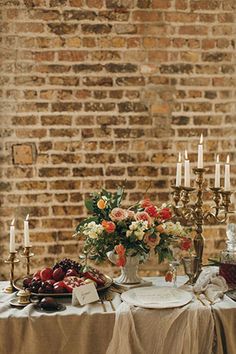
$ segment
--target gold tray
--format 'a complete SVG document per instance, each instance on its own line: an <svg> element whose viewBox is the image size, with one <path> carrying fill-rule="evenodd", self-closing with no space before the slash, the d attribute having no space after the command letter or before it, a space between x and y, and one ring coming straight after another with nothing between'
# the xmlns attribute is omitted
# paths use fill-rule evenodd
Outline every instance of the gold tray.
<svg viewBox="0 0 236 354"><path fill-rule="evenodd" d="M71 297L72 295L72 293L31 293L32 296L44 297L48 296L53 297ZM106 289L112 285L113 281L113 279L107 275L104 275L105 279L105 283L104 286L99 286L96 288L98 292ZM23 279L26 277L22 278L23 277L16 279L13 283L14 286L16 290L22 290L23 288Z"/></svg>

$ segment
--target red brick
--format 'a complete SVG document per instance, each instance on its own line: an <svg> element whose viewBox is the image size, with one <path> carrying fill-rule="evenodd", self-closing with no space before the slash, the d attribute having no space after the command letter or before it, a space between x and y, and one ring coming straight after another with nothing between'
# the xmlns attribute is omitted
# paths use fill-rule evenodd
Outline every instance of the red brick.
<svg viewBox="0 0 236 354"><path fill-rule="evenodd" d="M145 189L149 188L146 195L159 203L170 201L170 184L175 180L177 152L187 149L193 166L197 158L197 146L200 134L204 134L206 178L211 185L214 181L214 166L215 152L219 152L222 163L230 152L232 189L236 187L235 149L235 117L233 104L235 83L234 42L234 0L53 0L23 0L24 6L18 6L18 0L12 0L12 4L2 4L1 13L5 15L2 25L2 36L0 93L4 114L1 118L0 190L2 241L1 258L6 259L8 246L7 230L13 217L17 214L17 242L21 243L23 218L29 213L33 247L36 256L32 258L32 269L42 268L42 264L50 266L60 258L67 256L76 258L84 243L71 238L78 221L87 215L83 201L93 192L105 187L113 191L126 180L125 207L143 198ZM204 251L204 260L219 253L225 234L225 225L219 227L205 227L206 245ZM165 265L161 267L151 259L142 269L143 275L152 274L158 271L165 272ZM24 265L21 261L15 270L21 274L25 272ZM5 265L0 273L7 279L9 270ZM25 146L27 150L14 155L14 150ZM212 198L209 192L204 194L204 201ZM113 276L112 271L105 264L104 269Z"/></svg>

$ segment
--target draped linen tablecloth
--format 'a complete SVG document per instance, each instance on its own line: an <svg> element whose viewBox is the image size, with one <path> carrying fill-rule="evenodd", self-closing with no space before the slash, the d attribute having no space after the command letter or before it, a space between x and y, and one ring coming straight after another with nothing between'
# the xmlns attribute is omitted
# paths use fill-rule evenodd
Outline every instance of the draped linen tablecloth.
<svg viewBox="0 0 236 354"><path fill-rule="evenodd" d="M221 354L236 354L236 341L235 337L236 325L236 304L225 296L225 300L212 306L204 306L196 299L184 307L173 309L144 309L121 303L119 295L115 294L113 302L117 312L113 311L109 303L104 303L108 312L104 312L101 303L90 304L82 307L72 306L70 298L61 300L67 307L65 311L54 313L47 313L37 312L31 304L22 309L11 308L8 301L16 296L5 294L1 291L7 284L0 281L0 354L112 354L156 354L210 354L212 349L214 326L217 337L214 353ZM157 285L164 285L162 278L150 278ZM179 277L179 285L185 281L185 277Z"/></svg>

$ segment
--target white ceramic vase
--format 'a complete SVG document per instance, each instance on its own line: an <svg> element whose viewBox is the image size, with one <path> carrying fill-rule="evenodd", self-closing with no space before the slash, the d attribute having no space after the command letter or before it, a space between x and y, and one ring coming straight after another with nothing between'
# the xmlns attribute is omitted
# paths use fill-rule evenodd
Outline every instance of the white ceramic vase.
<svg viewBox="0 0 236 354"><path fill-rule="evenodd" d="M121 275L117 278L115 280L116 283L121 284L140 284L142 281L142 277L141 279L138 275L138 270L139 262L140 258L139 255L133 256L128 256L130 255L126 256L126 262L125 266L121 267L120 266L121 271ZM109 259L113 264L117 264L118 255L113 252L115 251L111 251L107 253L108 260Z"/></svg>

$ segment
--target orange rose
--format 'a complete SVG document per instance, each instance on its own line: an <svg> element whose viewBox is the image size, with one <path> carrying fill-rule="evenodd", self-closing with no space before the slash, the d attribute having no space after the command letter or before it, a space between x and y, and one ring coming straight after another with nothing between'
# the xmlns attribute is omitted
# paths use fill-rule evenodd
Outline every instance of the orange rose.
<svg viewBox="0 0 236 354"><path fill-rule="evenodd" d="M124 256L119 256L119 258L117 260L116 265L120 267L124 267L126 263L126 257Z"/></svg>
<svg viewBox="0 0 236 354"><path fill-rule="evenodd" d="M102 221L102 225L107 233L113 233L115 231L116 227L116 226L113 222L104 220Z"/></svg>
<svg viewBox="0 0 236 354"><path fill-rule="evenodd" d="M104 199L100 199L97 203L97 207L100 209L105 209L107 203Z"/></svg>
<svg viewBox="0 0 236 354"><path fill-rule="evenodd" d="M125 248L122 244L118 244L120 245L116 245L115 248L114 247L116 253L121 256L124 256L125 254L126 249Z"/></svg>
<svg viewBox="0 0 236 354"><path fill-rule="evenodd" d="M160 233L163 233L164 232L164 228L162 224L161 224L157 226L156 227L156 231Z"/></svg>
<svg viewBox="0 0 236 354"><path fill-rule="evenodd" d="M145 198L147 199L142 200L140 203L141 208L145 208L149 207L153 205L149 198Z"/></svg>

